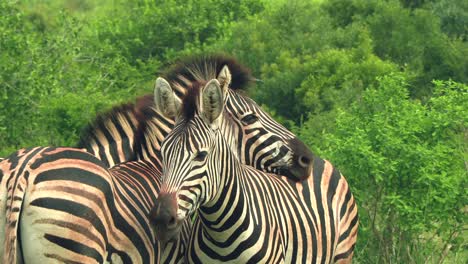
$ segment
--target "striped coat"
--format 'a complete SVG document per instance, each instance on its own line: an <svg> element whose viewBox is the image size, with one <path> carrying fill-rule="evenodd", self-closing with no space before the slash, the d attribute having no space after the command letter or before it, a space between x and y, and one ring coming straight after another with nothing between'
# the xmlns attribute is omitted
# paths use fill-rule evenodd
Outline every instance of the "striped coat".
<svg viewBox="0 0 468 264"><path fill-rule="evenodd" d="M356 238L358 217L355 201L343 176L328 162L316 157L312 159L313 170L307 180L300 182L294 182L284 177L268 174L242 164L238 158L234 142L230 138L244 128L227 116L220 106L225 102L219 83L214 79L204 86L194 87L190 97L186 97L182 105L184 114L177 122L175 127L162 144L163 172L161 192L155 207L152 212L152 219L158 237L165 237L194 212L198 214L188 247L187 260L191 263L214 263L218 262L247 263L275 263L279 262L296 263L351 263ZM194 108L188 111L187 107Z"/></svg>
<svg viewBox="0 0 468 264"><path fill-rule="evenodd" d="M92 155L79 149L65 148L38 147L19 151L0 163L1 179L1 213L6 216L6 222L0 222L4 231L5 246L2 258L3 263L14 263L18 256L26 263L48 263L52 262L85 263L159 263L161 251L148 220L148 213L153 206L159 192L160 171L144 162L124 164L120 167L115 167L109 171L104 164ZM168 258L178 258L183 250L183 243L173 243L168 246ZM174 263L182 259L165 259L169 263ZM184 225L185 234L191 228Z"/></svg>

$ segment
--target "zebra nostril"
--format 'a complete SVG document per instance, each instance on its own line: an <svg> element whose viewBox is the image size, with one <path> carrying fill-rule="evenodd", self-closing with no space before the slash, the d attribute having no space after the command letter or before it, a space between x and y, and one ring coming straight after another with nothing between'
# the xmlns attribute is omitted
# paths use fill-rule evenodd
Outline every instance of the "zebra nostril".
<svg viewBox="0 0 468 264"><path fill-rule="evenodd" d="M169 225L172 226L176 224L176 220L175 217L173 217L171 216L168 222Z"/></svg>
<svg viewBox="0 0 468 264"><path fill-rule="evenodd" d="M298 160L299 165L304 168L305 168L309 167L310 163L310 159L309 158L304 156L300 156Z"/></svg>

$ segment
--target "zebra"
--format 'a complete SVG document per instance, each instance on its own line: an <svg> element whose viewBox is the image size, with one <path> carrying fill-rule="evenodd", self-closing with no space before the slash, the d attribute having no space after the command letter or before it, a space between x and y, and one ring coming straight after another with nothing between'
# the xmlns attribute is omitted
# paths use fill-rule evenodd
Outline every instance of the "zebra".
<svg viewBox="0 0 468 264"><path fill-rule="evenodd" d="M249 129L225 111L227 103L226 97L229 92L215 79L206 83L199 83L191 88L179 107L175 97L168 96L170 92L166 85L160 85L155 93L160 107L165 108L167 112L175 112L181 108L180 115L172 131L168 134L161 147L163 169L162 184L156 205L151 212L151 219L158 239L176 236L181 222L195 212L198 214L191 235L186 254L187 261L191 263L212 263L219 262L242 263L351 263L357 235L358 218L356 204L345 179L329 162L316 157L312 159L313 167L310 177L301 182L295 182L285 177L280 177L257 170L242 163L237 154L236 134L242 133L249 134Z"/></svg>
<svg viewBox="0 0 468 264"><path fill-rule="evenodd" d="M242 94L253 79L249 70L231 57L217 54L198 56L191 56L181 59L162 74L163 79L167 79L179 102L193 82L206 82L214 78L225 78L219 81L230 85L226 105L227 111L231 113L232 117L241 121L245 126L249 126L252 130L245 142L240 142L238 150L239 156L242 162L264 171L285 175L295 180L303 180L310 174L312 154L305 144L263 110L252 100ZM137 99L135 104L129 104L113 108L110 114L101 115L90 125L85 129L77 146L84 149L100 158L110 167L115 164L125 161L142 160L150 160L159 164L161 142L173 127L175 118L172 112L162 116L156 109L154 95L146 95Z"/></svg>
<svg viewBox="0 0 468 264"><path fill-rule="evenodd" d="M0 212L2 216L0 223L1 236L0 243L5 245L0 252L1 263L44 263L58 262L75 263L181 263L185 249L183 241L169 242L163 249L155 239L148 217L149 211L153 206L159 192L161 172L154 166L143 161L125 163L109 169L93 155L80 149L59 147L36 147L17 151L0 164ZM191 221L187 220L180 231L187 237L191 229Z"/></svg>

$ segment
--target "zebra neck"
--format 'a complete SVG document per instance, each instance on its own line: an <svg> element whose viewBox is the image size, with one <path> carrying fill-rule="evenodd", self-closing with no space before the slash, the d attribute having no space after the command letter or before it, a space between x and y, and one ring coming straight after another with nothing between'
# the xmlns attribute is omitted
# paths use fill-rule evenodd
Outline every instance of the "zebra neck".
<svg viewBox="0 0 468 264"><path fill-rule="evenodd" d="M225 110L221 119L220 131L223 137L223 141L229 146L230 151L229 155L233 155L236 159L240 159L240 149L239 147L240 145L238 141L239 140L239 136L238 136L241 132L240 126L236 125L234 121L232 121L232 118Z"/></svg>
<svg viewBox="0 0 468 264"><path fill-rule="evenodd" d="M243 179L247 176L243 166L234 155L229 155L225 160L230 162L226 162L222 169L221 176L224 180L222 187L216 196L211 202L200 208L199 213L200 218L199 229L201 237L198 239L208 240L214 243L223 243L231 239L237 240L237 236L241 233L237 230L244 230L248 229L252 230L252 226L255 225L254 218L250 209L252 197L248 197L248 192L246 190L246 183Z"/></svg>
<svg viewBox="0 0 468 264"><path fill-rule="evenodd" d="M144 109L140 109L139 115L142 116L136 133L135 134L134 148L135 150L137 160L149 160L153 158L161 159L160 154L161 143L172 129L174 125L173 120L168 119L163 116L152 107L149 107Z"/></svg>

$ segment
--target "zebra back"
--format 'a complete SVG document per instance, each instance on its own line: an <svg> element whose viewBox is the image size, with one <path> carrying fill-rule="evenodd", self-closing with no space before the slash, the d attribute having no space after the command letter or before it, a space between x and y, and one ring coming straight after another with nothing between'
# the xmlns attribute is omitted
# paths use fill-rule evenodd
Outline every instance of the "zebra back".
<svg viewBox="0 0 468 264"><path fill-rule="evenodd" d="M2 263L16 263L16 257L24 257L23 263L53 262L86 263L122 262L127 263L157 263L160 258L162 263L181 263L184 242L180 241L167 245L162 252L156 241L151 227L148 222L149 212L158 196L160 183L160 171L150 162L138 161L118 165L110 170L94 156L80 149L65 148L37 147L18 151L0 163L0 215L5 216L0 218L0 232L6 231L0 235L0 243L6 247L1 247L0 256ZM191 221L186 221L181 229L186 238L191 226Z"/></svg>
<svg viewBox="0 0 468 264"><path fill-rule="evenodd" d="M75 147L84 149L99 158L108 168L122 162L135 160L135 154L133 148L135 134L138 128L139 124L134 104L129 103L116 106L107 112L98 115L94 121L85 127L81 133L79 141Z"/></svg>

